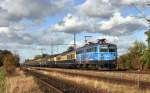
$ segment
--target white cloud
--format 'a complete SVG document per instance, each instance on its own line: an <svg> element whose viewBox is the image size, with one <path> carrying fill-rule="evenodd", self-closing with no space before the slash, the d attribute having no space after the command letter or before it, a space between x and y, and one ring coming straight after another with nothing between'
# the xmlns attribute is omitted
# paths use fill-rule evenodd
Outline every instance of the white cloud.
<svg viewBox="0 0 150 93"><path fill-rule="evenodd" d="M89 21L87 20L86 22L85 19L83 19L77 16L74 16L70 14L69 14L65 17L64 18L61 22L60 22L56 24L52 25L51 24L50 30L53 31L60 31L70 33L75 33L73 32L77 33L83 31L89 31L90 30Z"/></svg>
<svg viewBox="0 0 150 93"><path fill-rule="evenodd" d="M69 5L67 6L65 5L72 2L72 0L49 0L0 0L0 44L3 45L3 48L7 48L8 49L12 47L12 48L16 48L13 46L17 44L20 46L40 45L45 46L49 46L51 41L51 38L53 38L54 45L55 43L59 43L62 44L64 41L64 37L60 35L60 37L58 34L58 37L54 36L51 32L45 33L45 31L39 31L36 29L41 27L40 26L36 26L36 28L32 29L34 32L29 31L25 32L25 30L30 30L34 24L35 26L37 21L44 22L44 19L48 17L51 17L57 14L61 13L66 10ZM31 24L28 23L30 22Z"/></svg>
<svg viewBox="0 0 150 93"><path fill-rule="evenodd" d="M135 31L141 29L139 28L144 28L146 24L143 22L144 21L130 16L124 17L120 15L122 14L118 13L115 13L113 17L109 18L111 19L107 21L103 21L98 25L97 26L97 31L104 34L113 35L128 35L135 32Z"/></svg>
<svg viewBox="0 0 150 93"><path fill-rule="evenodd" d="M145 7L147 6L146 3L150 2L149 0L118 0L120 1L116 0L87 0L82 4L75 7L75 8L80 15L88 16L94 18L107 19L111 17L115 12L122 12L124 8L122 7L128 7L132 5L133 4L137 5L138 6Z"/></svg>
<svg viewBox="0 0 150 93"><path fill-rule="evenodd" d="M16 43L24 45L50 45L51 41L52 43L51 39L53 38L53 43L55 44L59 44L57 43L62 44L63 44L64 40L64 36L66 35L66 34L57 35L57 36L56 38L56 34L55 34L51 32L43 33L46 31L36 33L34 34L27 32L26 32L18 31L20 32L16 31L10 31L12 30L6 27L0 27L0 43ZM63 36L61 35L65 35Z"/></svg>
<svg viewBox="0 0 150 93"><path fill-rule="evenodd" d="M112 35L116 36L121 35L128 35L135 32L136 31L140 29L145 27L146 25L143 20L139 19L129 16L123 17L119 12L115 12L117 13L114 13L112 17L108 20L99 21L98 25L97 22L97 20L92 20L89 18L85 18L71 15L67 15L62 21L62 22L55 24L50 26L50 30L53 31L57 31L69 33L73 33L74 32L79 33L84 31L94 33L101 33L107 35Z"/></svg>
<svg viewBox="0 0 150 93"><path fill-rule="evenodd" d="M0 27L0 33L6 32L5 33L9 31L9 28L7 27Z"/></svg>
<svg viewBox="0 0 150 93"><path fill-rule="evenodd" d="M13 22L17 22L24 19L30 19L34 21L39 21L44 19L45 17L52 16L66 9L66 6L65 5L70 2L72 1L66 0L54 0L56 1L50 0L3 0L2 2L1 0L0 7L0 16L2 20L0 23L0 25L9 25L9 23Z"/></svg>
<svg viewBox="0 0 150 93"><path fill-rule="evenodd" d="M140 6L145 6L146 3L150 2L149 0L120 0L119 2L116 0L109 0L111 4L119 6L121 6L125 5L123 6L128 5L134 4Z"/></svg>
<svg viewBox="0 0 150 93"><path fill-rule="evenodd" d="M79 14L91 17L106 18L110 18L108 17L112 16L113 12L117 10L113 7L112 6L110 2L108 1L110 0L86 0L84 3L76 7L76 9Z"/></svg>

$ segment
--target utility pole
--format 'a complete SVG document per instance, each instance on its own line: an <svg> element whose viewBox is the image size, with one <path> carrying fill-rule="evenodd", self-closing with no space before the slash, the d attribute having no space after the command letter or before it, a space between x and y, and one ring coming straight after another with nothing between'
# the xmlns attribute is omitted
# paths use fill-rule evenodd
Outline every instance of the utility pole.
<svg viewBox="0 0 150 93"><path fill-rule="evenodd" d="M74 31L74 48L76 51L76 33Z"/></svg>
<svg viewBox="0 0 150 93"><path fill-rule="evenodd" d="M51 55L55 54L54 53L54 46L58 46L57 49L57 53L59 49L59 46L62 45L73 45L75 50L76 50L76 33L74 31L73 38L74 36L73 41L74 39L73 44L55 44L54 45L53 38L51 38L50 49L51 47Z"/></svg>
<svg viewBox="0 0 150 93"><path fill-rule="evenodd" d="M44 49L42 48L38 49L41 51L41 55L45 54L44 53Z"/></svg>
<svg viewBox="0 0 150 93"><path fill-rule="evenodd" d="M51 38L51 55L53 55L53 38Z"/></svg>

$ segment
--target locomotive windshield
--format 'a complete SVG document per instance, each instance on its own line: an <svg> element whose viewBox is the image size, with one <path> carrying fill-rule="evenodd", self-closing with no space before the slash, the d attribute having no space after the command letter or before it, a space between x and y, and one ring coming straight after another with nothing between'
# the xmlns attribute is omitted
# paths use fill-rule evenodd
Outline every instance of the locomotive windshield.
<svg viewBox="0 0 150 93"><path fill-rule="evenodd" d="M107 48L103 49L105 48L101 48L100 51L101 52L108 52L108 49Z"/></svg>
<svg viewBox="0 0 150 93"><path fill-rule="evenodd" d="M116 52L116 46L109 46L109 52Z"/></svg>
<svg viewBox="0 0 150 93"><path fill-rule="evenodd" d="M112 45L101 45L100 48L100 52L116 52L116 46Z"/></svg>
<svg viewBox="0 0 150 93"><path fill-rule="evenodd" d="M116 52L116 49L109 49L109 52Z"/></svg>
<svg viewBox="0 0 150 93"><path fill-rule="evenodd" d="M108 52L108 45L101 45L100 48L100 52Z"/></svg>

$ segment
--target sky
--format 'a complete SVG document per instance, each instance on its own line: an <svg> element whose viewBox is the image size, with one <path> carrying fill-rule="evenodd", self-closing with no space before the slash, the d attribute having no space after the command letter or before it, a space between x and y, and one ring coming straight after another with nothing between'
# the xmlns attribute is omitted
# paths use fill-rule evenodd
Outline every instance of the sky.
<svg viewBox="0 0 150 93"><path fill-rule="evenodd" d="M84 36L91 36L87 41L94 41L94 42L98 39L102 38L106 38L107 42L117 44L118 50L119 55L126 53L128 49L128 47L132 45L135 40L141 41L146 43L146 37L144 33L148 28L149 26L144 17L149 18L150 16L150 7L146 4L150 4L150 0L118 0L102 0L0 0L0 49L5 49L10 50L14 53L19 54L22 60L29 58L33 58L36 54L37 55L44 53L50 54L52 53L52 49L51 45L53 45L53 53L59 53L65 51L67 47L73 44L74 35L72 34L76 33L76 42L78 47L84 45Z"/></svg>

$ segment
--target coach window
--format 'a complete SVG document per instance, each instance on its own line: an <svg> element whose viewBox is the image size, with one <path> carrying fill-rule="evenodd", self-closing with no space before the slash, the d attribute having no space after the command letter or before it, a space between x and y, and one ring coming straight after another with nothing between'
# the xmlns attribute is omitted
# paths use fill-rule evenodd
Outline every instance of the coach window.
<svg viewBox="0 0 150 93"><path fill-rule="evenodd" d="M62 58L60 57L55 58L58 60L59 60Z"/></svg>
<svg viewBox="0 0 150 93"><path fill-rule="evenodd" d="M72 54L73 58L71 59L75 59L75 54Z"/></svg>
<svg viewBox="0 0 150 93"><path fill-rule="evenodd" d="M67 55L67 58L68 60L71 59L70 55Z"/></svg>
<svg viewBox="0 0 150 93"><path fill-rule="evenodd" d="M75 55L73 54L71 54L71 59L74 59L75 57Z"/></svg>

